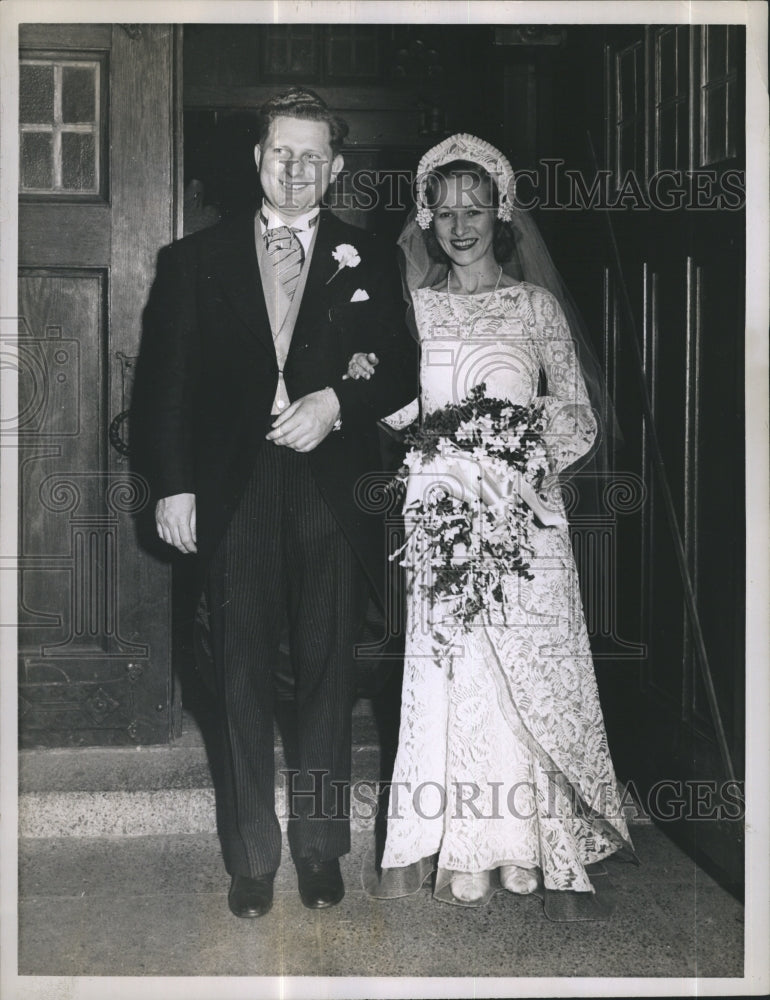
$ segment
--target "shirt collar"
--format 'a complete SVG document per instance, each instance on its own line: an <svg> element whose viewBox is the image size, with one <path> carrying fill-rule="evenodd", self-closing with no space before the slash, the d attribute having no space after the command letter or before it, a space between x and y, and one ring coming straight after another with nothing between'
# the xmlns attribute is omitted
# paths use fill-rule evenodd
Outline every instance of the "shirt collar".
<svg viewBox="0 0 770 1000"><path fill-rule="evenodd" d="M280 226L287 226L294 230L305 231L312 229L316 222L321 209L319 205L307 212L288 221L283 219L273 208L263 201L260 211L261 218L261 222L264 228L268 230Z"/></svg>

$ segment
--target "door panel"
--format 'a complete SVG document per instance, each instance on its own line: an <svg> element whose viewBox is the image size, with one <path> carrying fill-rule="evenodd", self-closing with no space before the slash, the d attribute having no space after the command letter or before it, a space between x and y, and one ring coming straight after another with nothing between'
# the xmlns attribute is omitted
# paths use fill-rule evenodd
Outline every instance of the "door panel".
<svg viewBox="0 0 770 1000"><path fill-rule="evenodd" d="M171 26L32 25L21 28L21 131L46 149L37 155L45 170L23 162L19 217L19 372L22 413L19 429L20 497L19 571L20 733L22 746L166 743L177 727L180 706L174 702L170 652L169 567L147 528L147 488L131 470L124 446L133 364L140 345L142 310L152 281L157 250L175 236L175 33Z"/></svg>
<svg viewBox="0 0 770 1000"><path fill-rule="evenodd" d="M147 645L123 639L119 596L122 547L131 542L132 483L110 474L106 464L104 428L107 407L106 356L108 348L105 315L107 277L104 271L77 272L60 269L49 273L24 271L19 276L20 311L29 335L20 338L19 348L25 370L38 376L21 380L21 406L31 414L37 404L40 410L20 436L19 500L22 512L19 542L22 566L20 597L22 648L20 703L22 727L29 740L44 739L61 730L77 734L77 741L102 742L102 737L118 728L140 736L135 693L148 653Z"/></svg>
<svg viewBox="0 0 770 1000"><path fill-rule="evenodd" d="M616 327L616 398L623 433L643 447L624 451L624 468L639 470L648 491L637 539L627 533L620 545L620 561L642 580L640 593L633 582L625 591L625 601L641 600L640 624L647 652L640 662L639 681L626 694L625 714L632 723L615 734L618 757L665 829L716 869L738 893L743 883L742 779L744 771L744 465L743 381L745 237L745 213L716 208L666 210L654 207L612 219L620 254L606 308ZM636 29L638 38L609 34L606 57L607 165L623 161L622 144L647 151L640 168L644 190L656 170L714 168L715 184L726 169L742 170L738 81L742 72L734 27ZM622 73L623 53L633 50L646 78ZM692 143L672 142L671 115ZM633 107L633 140L620 128L628 123L627 107ZM651 409L645 413L644 384ZM632 346L638 338L640 359Z"/></svg>
<svg viewBox="0 0 770 1000"><path fill-rule="evenodd" d="M41 204L30 203L20 206L19 219L19 244L25 260L33 262L38 266L56 265L66 261L75 266L100 266L110 259L111 245L111 210L109 204L97 205ZM53 232L57 236L52 240Z"/></svg>

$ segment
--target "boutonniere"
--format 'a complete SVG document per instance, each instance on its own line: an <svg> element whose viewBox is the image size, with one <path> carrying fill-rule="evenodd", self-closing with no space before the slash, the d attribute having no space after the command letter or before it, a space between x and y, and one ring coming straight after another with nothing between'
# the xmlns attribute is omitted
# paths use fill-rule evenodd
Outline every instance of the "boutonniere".
<svg viewBox="0 0 770 1000"><path fill-rule="evenodd" d="M326 284L331 282L344 267L356 267L362 261L355 247L349 244L339 244L332 252L332 257L338 264L337 270L334 273L328 280Z"/></svg>

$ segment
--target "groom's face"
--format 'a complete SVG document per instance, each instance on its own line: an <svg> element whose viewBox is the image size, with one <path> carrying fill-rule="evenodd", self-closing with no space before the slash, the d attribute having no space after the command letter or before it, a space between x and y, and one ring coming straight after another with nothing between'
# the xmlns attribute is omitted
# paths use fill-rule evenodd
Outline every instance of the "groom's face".
<svg viewBox="0 0 770 1000"><path fill-rule="evenodd" d="M272 122L264 141L254 148L264 199L287 220L306 213L318 205L330 184L345 164L340 155L334 156L330 142L329 126L326 122L280 117Z"/></svg>

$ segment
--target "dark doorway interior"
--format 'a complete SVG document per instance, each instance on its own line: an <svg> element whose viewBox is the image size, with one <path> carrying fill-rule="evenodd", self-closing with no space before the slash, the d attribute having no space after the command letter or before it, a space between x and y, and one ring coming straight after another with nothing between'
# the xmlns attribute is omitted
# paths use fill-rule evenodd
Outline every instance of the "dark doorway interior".
<svg viewBox="0 0 770 1000"><path fill-rule="evenodd" d="M260 195L252 151L258 135L255 110L270 93L295 83L311 86L351 122L345 172L330 195L332 207L348 220L395 240L409 205L409 181L423 152L446 135L467 130L502 148L517 171L534 171L537 221L584 318L607 375L624 443L615 455L614 472L639 492L638 503L606 512L611 547L603 556L604 600L583 594L592 611L597 675L618 774L645 798L664 779L686 794L699 782L741 782L744 764L743 567L743 318L744 218L740 198L725 212L717 201L701 210L684 200L675 211L644 202L659 171L709 174L718 188L731 171L740 175L744 161L742 96L744 34L735 27L470 26L187 25L184 34L184 182L199 181L212 217L255 208ZM720 821L721 791L716 793L712 823L700 823L685 811L664 827L718 870L736 893L742 885L742 823ZM602 171L604 199L570 205L569 169L590 185ZM179 650L184 650L191 611L178 600ZM630 172L640 191L611 208ZM398 686L392 680L387 717L394 726Z"/></svg>

